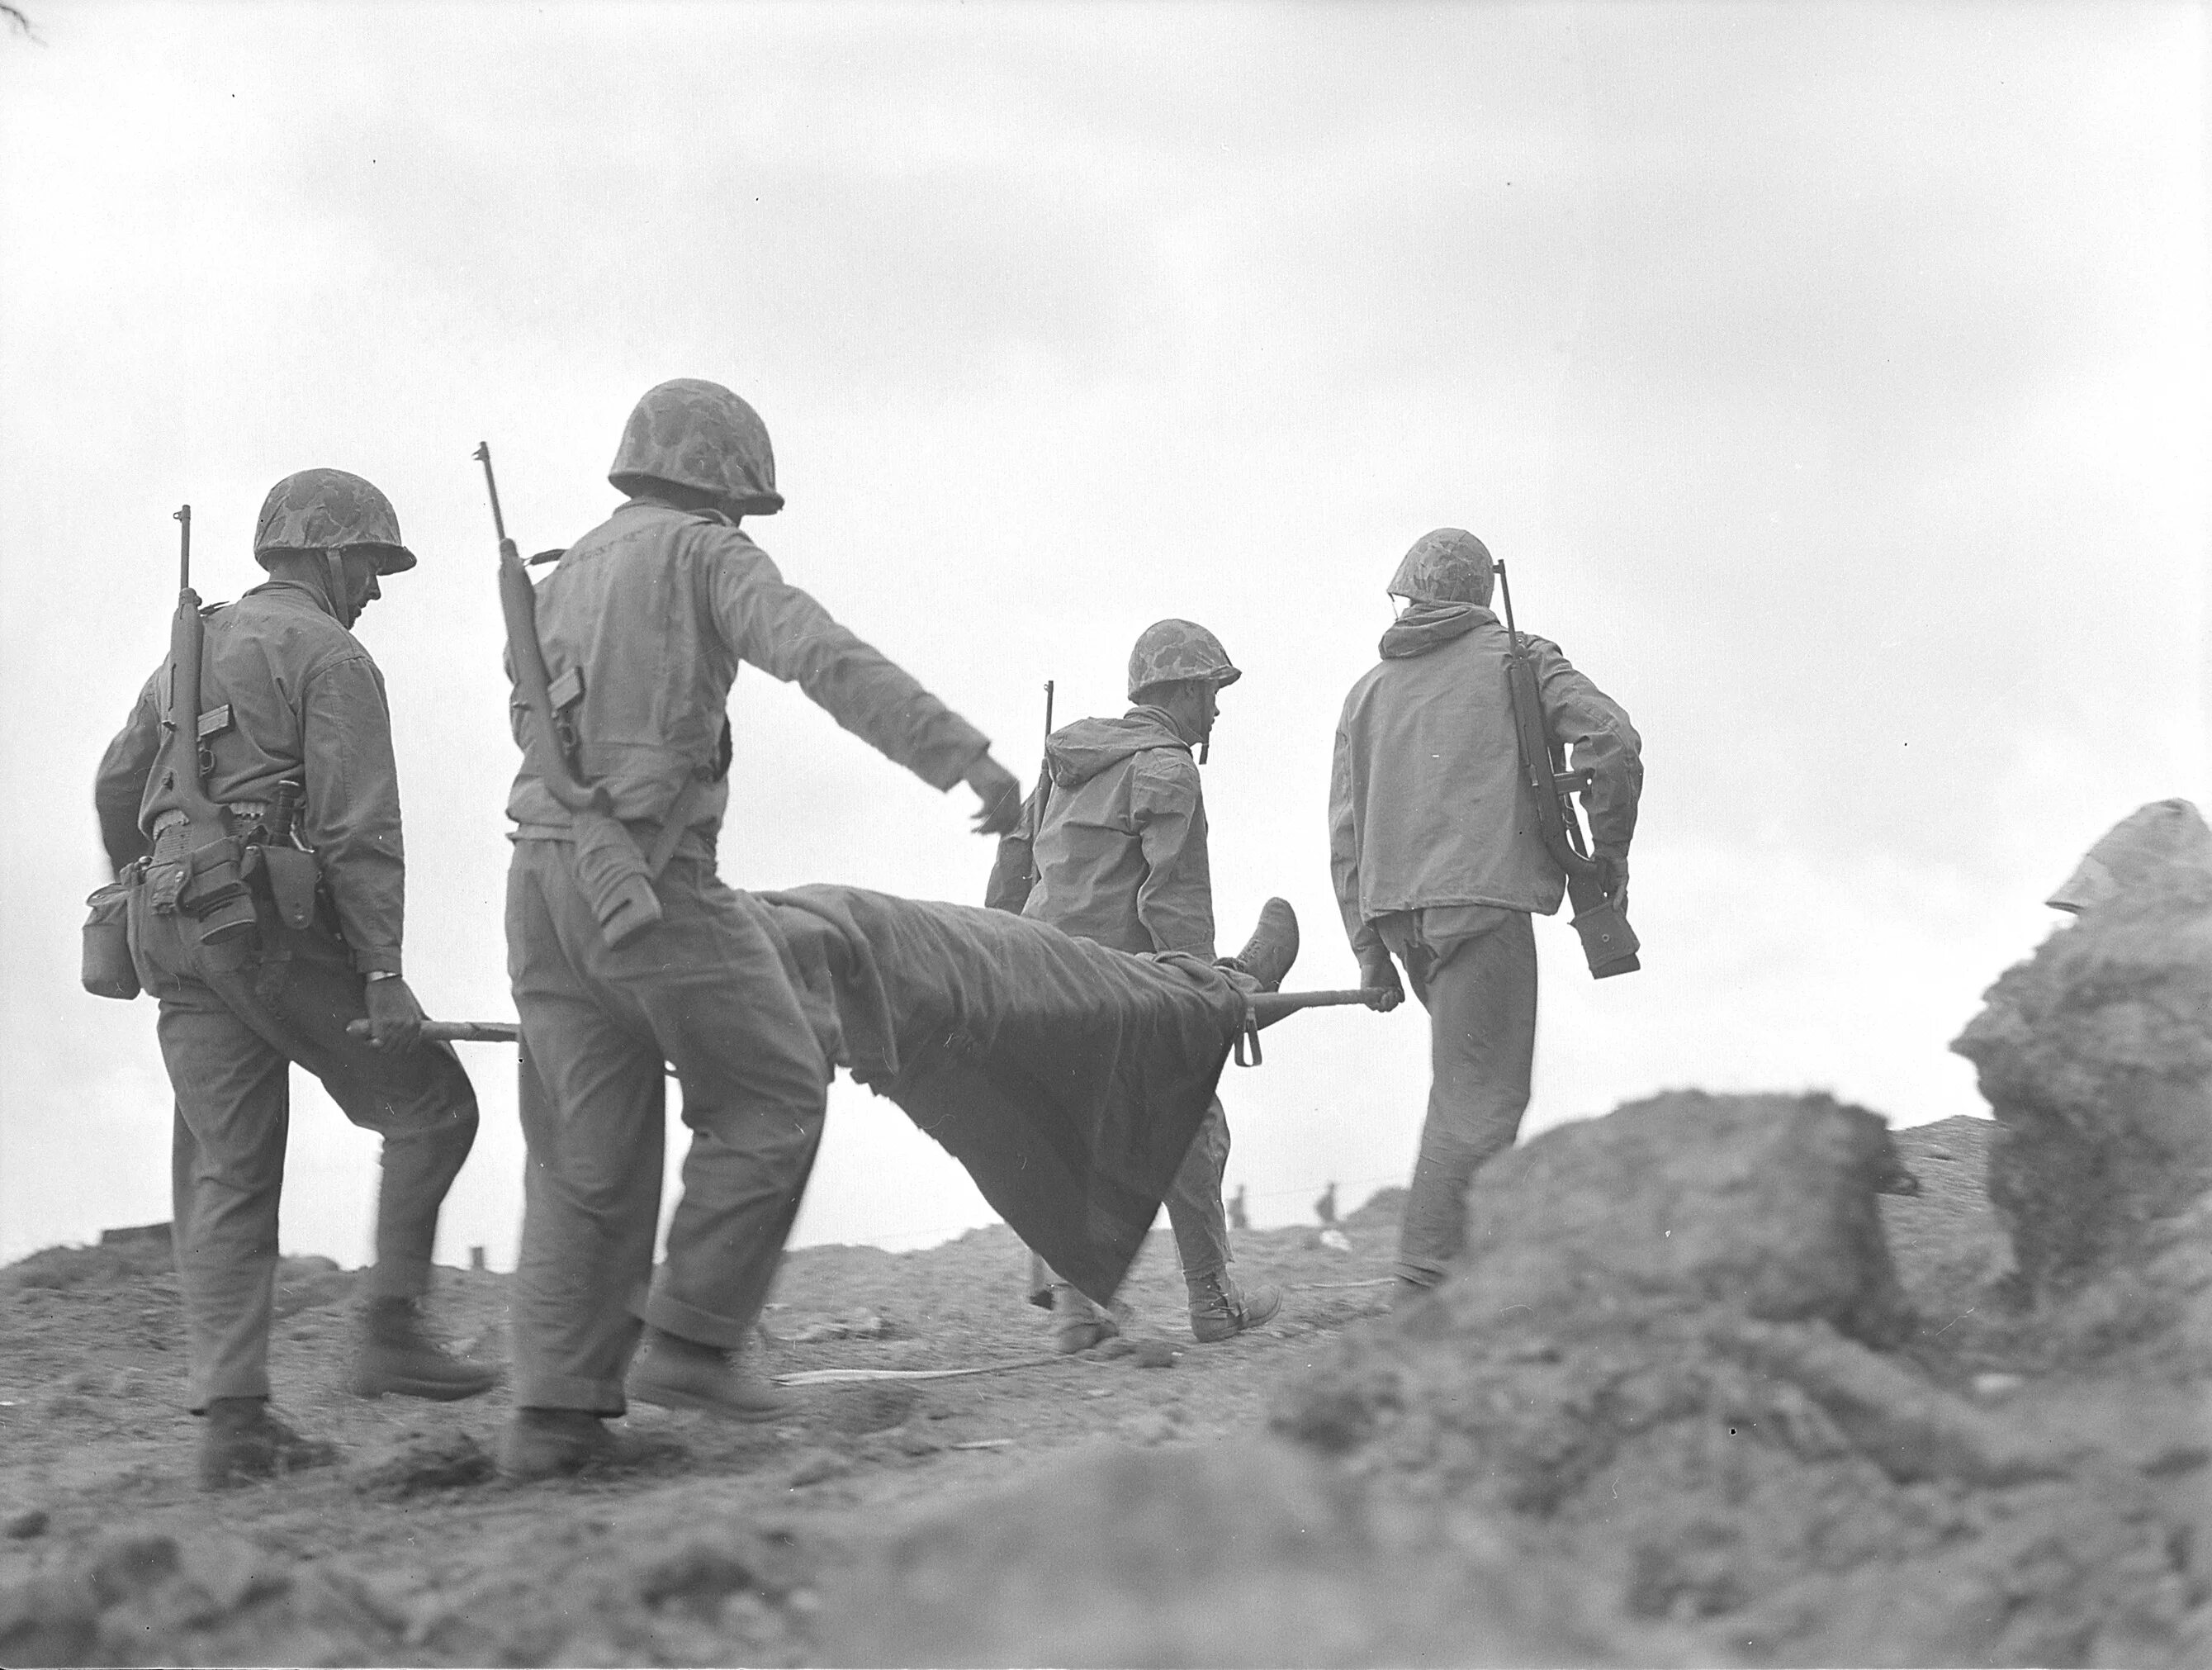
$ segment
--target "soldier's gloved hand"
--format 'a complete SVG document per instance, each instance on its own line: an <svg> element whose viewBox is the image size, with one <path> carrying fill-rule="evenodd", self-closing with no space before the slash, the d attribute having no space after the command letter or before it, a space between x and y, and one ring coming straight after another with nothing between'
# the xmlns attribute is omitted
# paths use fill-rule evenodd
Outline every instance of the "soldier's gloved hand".
<svg viewBox="0 0 2212 1670"><path fill-rule="evenodd" d="M1403 1002L1404 990L1394 962L1387 950L1376 950L1362 957L1359 964L1360 986L1364 991L1382 991L1383 995L1374 1006L1381 1012L1389 1012Z"/></svg>
<svg viewBox="0 0 2212 1670"><path fill-rule="evenodd" d="M421 1042L421 1031L426 1015L404 979L396 977L368 982L365 997L373 1043L380 1050L403 1052L415 1049Z"/></svg>
<svg viewBox="0 0 2212 1670"><path fill-rule="evenodd" d="M968 771L963 780L978 796L981 804L973 820L977 833L1001 836L1013 829L1019 818L1024 795L1018 781L986 752Z"/></svg>

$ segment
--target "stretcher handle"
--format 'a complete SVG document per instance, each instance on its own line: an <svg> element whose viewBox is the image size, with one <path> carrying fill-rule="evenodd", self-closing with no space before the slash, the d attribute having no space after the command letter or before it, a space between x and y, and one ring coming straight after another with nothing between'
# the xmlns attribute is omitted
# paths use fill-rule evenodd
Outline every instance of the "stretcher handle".
<svg viewBox="0 0 2212 1670"><path fill-rule="evenodd" d="M520 1039L519 1023L512 1021L449 1021L426 1019L421 1028L421 1037L426 1041L459 1041L515 1042ZM349 1022L345 1030L349 1038L365 1039L373 1036L370 1021L362 1019Z"/></svg>
<svg viewBox="0 0 2212 1670"><path fill-rule="evenodd" d="M1232 1058L1239 1067L1256 1067L1264 1061L1258 1030L1291 1014L1311 1008L1359 1005L1379 1010L1388 995L1387 989L1352 989L1290 993L1266 992L1248 994L1245 1015L1232 1046Z"/></svg>

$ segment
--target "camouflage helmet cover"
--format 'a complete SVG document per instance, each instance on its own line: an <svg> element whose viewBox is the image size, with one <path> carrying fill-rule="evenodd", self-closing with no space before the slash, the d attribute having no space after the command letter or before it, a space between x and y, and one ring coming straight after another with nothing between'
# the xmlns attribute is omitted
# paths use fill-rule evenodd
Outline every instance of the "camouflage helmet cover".
<svg viewBox="0 0 2212 1670"><path fill-rule="evenodd" d="M1487 604L1495 569L1492 555L1480 539L1465 530L1446 527L1423 534L1406 553L1387 588L1388 594L1417 602Z"/></svg>
<svg viewBox="0 0 2212 1670"><path fill-rule="evenodd" d="M775 488L774 456L767 428L754 409L728 388L709 381L685 378L660 383L641 398L627 421L608 478L624 492L635 491L641 478L672 483L714 495L731 515L767 515L782 509L784 499Z"/></svg>
<svg viewBox="0 0 2212 1670"><path fill-rule="evenodd" d="M280 552L336 552L358 546L376 549L380 572L394 574L414 567L417 558L404 545L395 512L388 498L369 481L347 472L329 467L297 472L276 484L264 500L255 527L253 552L258 561Z"/></svg>
<svg viewBox="0 0 2212 1670"><path fill-rule="evenodd" d="M1127 692L1131 700L1150 686L1172 681L1211 679L1217 688L1231 684L1242 676L1241 671L1231 664L1219 640L1204 627L1185 619L1168 619L1152 625L1139 636L1128 662Z"/></svg>

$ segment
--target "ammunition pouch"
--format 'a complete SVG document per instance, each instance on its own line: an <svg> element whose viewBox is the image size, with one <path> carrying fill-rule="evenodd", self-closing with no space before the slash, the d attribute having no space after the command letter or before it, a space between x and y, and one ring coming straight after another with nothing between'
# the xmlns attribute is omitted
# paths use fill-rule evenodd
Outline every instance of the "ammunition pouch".
<svg viewBox="0 0 2212 1670"><path fill-rule="evenodd" d="M235 837L223 835L188 849L181 858L153 863L149 871L149 907L158 914L183 914L199 924L196 938L201 943L217 944L240 937L256 928L258 917L245 872L246 846ZM187 826L186 838L198 831Z"/></svg>
<svg viewBox="0 0 2212 1670"><path fill-rule="evenodd" d="M609 947L617 949L659 923L663 913L653 885L653 871L623 824L609 814L587 810L571 814L574 859L578 884L592 910Z"/></svg>
<svg viewBox="0 0 2212 1670"><path fill-rule="evenodd" d="M82 930L82 984L92 995L119 1000L131 1000L140 994L141 986L129 943L128 913L130 883L118 880L94 892L86 901L90 909Z"/></svg>
<svg viewBox="0 0 2212 1670"><path fill-rule="evenodd" d="M1601 979L1640 969L1640 942L1619 902L1620 894L1599 893L1594 886L1586 890L1579 887L1570 887L1575 912L1571 920L1581 940L1592 978Z"/></svg>

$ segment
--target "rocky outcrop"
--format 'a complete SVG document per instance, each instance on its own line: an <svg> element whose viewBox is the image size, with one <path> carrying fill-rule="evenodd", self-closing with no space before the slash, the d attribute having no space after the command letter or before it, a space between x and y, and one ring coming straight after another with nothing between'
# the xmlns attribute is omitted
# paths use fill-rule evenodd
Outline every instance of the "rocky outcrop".
<svg viewBox="0 0 2212 1670"><path fill-rule="evenodd" d="M2207 1192L2212 1191L2212 869L2192 858L2193 848L2164 862L2136 863L2119 886L1998 980L1954 1048L1972 1061L2000 1131L1989 1158L1988 1193L2008 1228L2023 1301L2073 1305L2095 1284L2119 1283L2101 1302L2109 1326L2133 1320L2154 1330L2187 1321L2212 1273L2212 1244L2202 1234Z"/></svg>
<svg viewBox="0 0 2212 1670"><path fill-rule="evenodd" d="M1519 1310L1537 1316L1634 1300L1728 1304L1762 1320L1826 1320L1847 1334L1881 1344L1900 1337L1907 1319L1884 1238L1875 1192L1900 1168L1881 1117L1822 1095L1717 1096L1683 1091L1625 1106L1607 1118L1554 1128L1494 1161L1477 1176L1468 1202L1469 1247L1462 1270L1438 1295L1462 1326L1483 1326Z"/></svg>

